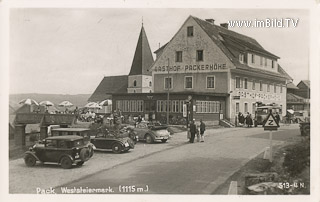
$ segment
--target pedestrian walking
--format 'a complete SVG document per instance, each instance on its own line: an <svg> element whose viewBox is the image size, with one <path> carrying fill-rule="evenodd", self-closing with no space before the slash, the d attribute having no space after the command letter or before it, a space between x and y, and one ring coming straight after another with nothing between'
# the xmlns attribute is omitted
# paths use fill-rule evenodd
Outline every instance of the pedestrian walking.
<svg viewBox="0 0 320 202"><path fill-rule="evenodd" d="M191 134L190 143L194 143L195 135L197 131L197 128L193 119L190 124L190 132Z"/></svg>
<svg viewBox="0 0 320 202"><path fill-rule="evenodd" d="M240 111L238 115L239 124L242 125L243 125L245 120L244 116Z"/></svg>
<svg viewBox="0 0 320 202"><path fill-rule="evenodd" d="M280 120L280 117L278 112L276 112L275 118L278 124L279 124Z"/></svg>
<svg viewBox="0 0 320 202"><path fill-rule="evenodd" d="M206 129L206 125L205 124L202 120L201 118L200 121L200 142L204 142L204 133Z"/></svg>
<svg viewBox="0 0 320 202"><path fill-rule="evenodd" d="M247 127L252 127L253 123L253 121L250 113L248 113L246 117L246 121Z"/></svg>

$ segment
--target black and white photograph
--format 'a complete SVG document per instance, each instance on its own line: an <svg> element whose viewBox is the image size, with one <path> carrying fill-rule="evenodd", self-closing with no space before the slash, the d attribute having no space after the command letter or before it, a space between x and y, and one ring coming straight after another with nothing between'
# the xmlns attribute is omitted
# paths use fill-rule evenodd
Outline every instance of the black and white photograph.
<svg viewBox="0 0 320 202"><path fill-rule="evenodd" d="M70 1L56 4L50 1L37 4L26 1L1 1L1 38L5 45L1 49L1 105L2 159L6 166L2 168L5 184L0 184L8 201L26 198L33 201L32 196L39 195L44 199L54 199L50 195L59 196L55 200L89 199L96 200L131 200L137 201L168 200L203 201L234 201L247 199L265 201L319 201L319 134L318 130L319 102L319 34L319 2L308 1L300 8L301 2L292 5L280 4L279 8L271 4L230 3L225 6L208 1L194 1L178 2L127 1L99 4Z"/></svg>

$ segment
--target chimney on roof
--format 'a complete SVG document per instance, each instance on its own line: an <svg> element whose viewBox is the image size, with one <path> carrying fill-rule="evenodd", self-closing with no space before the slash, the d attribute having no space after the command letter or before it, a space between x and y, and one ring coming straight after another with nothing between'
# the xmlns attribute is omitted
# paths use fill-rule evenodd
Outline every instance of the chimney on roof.
<svg viewBox="0 0 320 202"><path fill-rule="evenodd" d="M225 28L228 29L228 23L221 23L220 26Z"/></svg>
<svg viewBox="0 0 320 202"><path fill-rule="evenodd" d="M210 22L208 23L214 24L214 21L216 20L212 19L205 19L205 21Z"/></svg>

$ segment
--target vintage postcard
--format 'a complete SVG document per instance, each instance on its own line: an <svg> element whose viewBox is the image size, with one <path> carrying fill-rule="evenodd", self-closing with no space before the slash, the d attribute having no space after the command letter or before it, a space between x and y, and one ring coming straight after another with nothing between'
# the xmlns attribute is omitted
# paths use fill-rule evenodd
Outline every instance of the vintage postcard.
<svg viewBox="0 0 320 202"><path fill-rule="evenodd" d="M1 93L4 109L1 119L4 129L2 140L6 154L3 159L7 166L4 170L6 182L2 187L6 200L56 200L112 200L155 201L170 200L241 201L256 200L269 201L318 201L319 175L317 169L319 165L318 108L318 82L319 48L316 44L319 24L319 6L315 1L290 5L256 4L252 2L231 4L215 3L210 1L165 3L147 1L99 2L54 2L5 1L0 3L2 11L1 34L5 46L1 50L4 65L2 82L4 87Z"/></svg>

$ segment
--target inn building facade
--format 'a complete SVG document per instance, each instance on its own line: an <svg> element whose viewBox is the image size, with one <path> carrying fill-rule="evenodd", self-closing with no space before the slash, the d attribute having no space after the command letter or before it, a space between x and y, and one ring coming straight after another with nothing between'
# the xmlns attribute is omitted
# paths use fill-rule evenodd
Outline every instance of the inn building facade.
<svg viewBox="0 0 320 202"><path fill-rule="evenodd" d="M234 123L236 115L240 112L254 114L257 103L274 104L281 107L282 117L286 112L286 85L291 78L281 67L278 63L279 57L267 51L253 38L229 30L227 24L215 25L213 19L203 20L190 15L169 42L155 51L156 57L154 62L149 45L142 45L138 44L128 79L128 84L127 92L112 93L113 109L120 109L124 115L130 115L134 116L141 115L147 119L165 120L167 111L169 109L171 122L179 121L186 116L186 103L189 103L188 108L192 118L197 120L202 119L210 124L216 125L224 121ZM141 44L148 44L147 38L142 36L139 40ZM169 91L169 104L167 101ZM144 47L140 51L139 47Z"/></svg>

